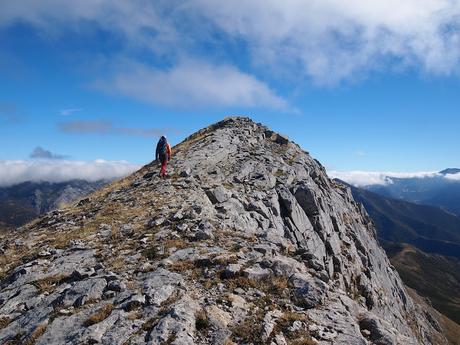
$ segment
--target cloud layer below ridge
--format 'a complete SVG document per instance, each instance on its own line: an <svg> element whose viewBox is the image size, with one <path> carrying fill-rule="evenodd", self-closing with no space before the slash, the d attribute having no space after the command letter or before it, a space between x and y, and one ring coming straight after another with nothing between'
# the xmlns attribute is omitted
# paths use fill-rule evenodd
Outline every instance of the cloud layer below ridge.
<svg viewBox="0 0 460 345"><path fill-rule="evenodd" d="M398 172L381 172L359 171L350 171L346 172L342 171L328 171L329 178L336 178L358 187L363 187L371 185L388 185L393 183L392 178L429 178L438 177L453 181L460 181L460 173L443 175L438 172Z"/></svg>
<svg viewBox="0 0 460 345"><path fill-rule="evenodd" d="M95 181L122 177L131 173L140 167L137 165L131 164L125 161L108 161L104 160L86 161L54 160L20 160L8 161L4 160L0 162L0 187L9 186L28 181L39 182L45 181L50 182L62 182L74 179L80 179L90 181Z"/></svg>

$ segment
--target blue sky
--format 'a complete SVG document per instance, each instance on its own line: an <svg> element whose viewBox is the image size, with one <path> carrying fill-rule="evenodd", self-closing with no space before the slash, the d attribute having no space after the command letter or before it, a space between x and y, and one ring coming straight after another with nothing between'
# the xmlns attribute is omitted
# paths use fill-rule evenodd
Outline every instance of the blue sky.
<svg viewBox="0 0 460 345"><path fill-rule="evenodd" d="M152 160L156 138L164 132L174 144L193 132L228 115L238 114L247 115L290 137L331 170L404 171L431 171L460 166L460 145L458 141L460 126L460 68L460 7L454 3L440 0L372 1L367 4L329 0L320 3L309 1L290 1L283 4L273 1L238 2L233 5L217 5L212 0L168 1L82 1L70 3L53 0L3 2L0 21L0 144L4 149L0 152L1 170L10 161L30 161L32 152L39 146L49 159L60 161L126 161L136 166Z"/></svg>

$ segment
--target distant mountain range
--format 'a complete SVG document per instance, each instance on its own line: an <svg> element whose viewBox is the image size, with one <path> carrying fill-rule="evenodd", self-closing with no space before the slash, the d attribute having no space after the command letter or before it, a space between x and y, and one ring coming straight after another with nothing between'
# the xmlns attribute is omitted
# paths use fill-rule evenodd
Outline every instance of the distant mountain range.
<svg viewBox="0 0 460 345"><path fill-rule="evenodd" d="M447 168L447 169L440 171L440 174L446 175L451 174L456 174L460 173L460 169L458 168Z"/></svg>
<svg viewBox="0 0 460 345"><path fill-rule="evenodd" d="M388 198L364 189L349 186L356 201L362 203L376 225L379 241L386 251L392 263L397 269L406 285L414 289L421 295L429 298L435 308L456 322L460 324L460 217L445 211L439 207L412 203L406 201Z"/></svg>
<svg viewBox="0 0 460 345"><path fill-rule="evenodd" d="M39 215L58 208L63 205L74 201L104 186L109 181L103 181L91 182L80 180L70 180L72 181L58 183L44 182L26 182L12 186L6 187L0 187L0 229L6 229L18 227L34 219Z"/></svg>
<svg viewBox="0 0 460 345"><path fill-rule="evenodd" d="M400 200L385 197L370 191L350 186L354 197L357 201L362 203L369 214L377 225L379 239L389 242L400 243L409 243L428 253L435 253L460 258L460 217L445 211L439 207L427 205L422 205Z"/></svg>
<svg viewBox="0 0 460 345"><path fill-rule="evenodd" d="M390 198L399 199L415 203L436 206L440 207L449 212L460 215L460 178L456 179L452 178L455 174L460 174L460 169L456 168L449 168L439 172L438 174L432 176L403 178L399 178L393 177L389 178L390 183L383 185L371 185L364 187L365 189Z"/></svg>

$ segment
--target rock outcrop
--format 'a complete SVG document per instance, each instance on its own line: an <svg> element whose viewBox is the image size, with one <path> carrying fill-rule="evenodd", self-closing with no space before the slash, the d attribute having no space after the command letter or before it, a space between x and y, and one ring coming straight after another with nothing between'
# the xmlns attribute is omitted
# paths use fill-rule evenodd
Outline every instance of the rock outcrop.
<svg viewBox="0 0 460 345"><path fill-rule="evenodd" d="M157 178L158 166L153 163L124 179L107 186L71 207L50 213L21 229L15 238L2 237L1 242L2 277L0 287L0 343L49 344L251 344L446 344L436 319L412 300L381 247L376 243L374 226L361 206L354 201L349 189L329 180L322 166L288 139L246 118L229 118L196 133L174 148L169 178L164 180Z"/></svg>

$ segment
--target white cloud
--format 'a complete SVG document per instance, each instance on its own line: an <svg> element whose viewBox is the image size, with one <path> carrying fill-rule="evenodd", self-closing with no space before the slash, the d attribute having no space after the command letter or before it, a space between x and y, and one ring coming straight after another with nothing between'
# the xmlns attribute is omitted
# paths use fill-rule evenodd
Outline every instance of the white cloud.
<svg viewBox="0 0 460 345"><path fill-rule="evenodd" d="M331 84L353 75L384 67L387 61L391 64L420 66L425 72L439 74L458 72L460 53L459 19L460 11L460 2L456 0L353 0L349 1L335 0L290 0L281 2L274 0L218 2L211 0L196 0L200 8L215 25L233 37L239 37L249 42L256 60L273 64L293 62L305 74L320 84Z"/></svg>
<svg viewBox="0 0 460 345"><path fill-rule="evenodd" d="M17 21L30 23L47 34L57 36L64 31L73 30L83 34L89 31L81 29L94 26L117 35L124 49L140 48L154 53L164 61L176 61L178 57L209 54L214 61L223 59L230 63L232 52L227 48L241 42L245 49L237 52L248 56L256 70L266 72L268 67L271 74L279 69L287 69L292 76L306 77L321 85L332 85L345 79L364 76L372 71L390 68L415 67L426 73L438 75L459 74L460 56L460 0L286 0L237 0L224 2L212 0L166 1L125 0L88 0L72 1L50 0L18 0L3 2L0 14L0 25L8 25Z"/></svg>
<svg viewBox="0 0 460 345"><path fill-rule="evenodd" d="M337 178L357 187L361 187L371 185L387 185L393 183L392 178L416 178L439 177L444 176L436 172L415 172L411 173L401 172L380 172L358 171L351 171L347 172L339 171L328 171L329 177L333 178Z"/></svg>
<svg viewBox="0 0 460 345"><path fill-rule="evenodd" d="M79 112L83 110L80 108L69 108L67 109L63 109L60 111L60 115L65 116L69 116L77 112Z"/></svg>
<svg viewBox="0 0 460 345"><path fill-rule="evenodd" d="M62 182L74 179L81 179L91 181L95 181L103 179L110 179L125 176L138 169L138 165L131 164L125 161L115 161L97 160L93 161L45 160L0 160L0 186L8 186L27 181L32 181L37 182L41 181L56 182Z"/></svg>
<svg viewBox="0 0 460 345"><path fill-rule="evenodd" d="M446 179L454 181L460 181L460 173L455 173L457 174L446 174L445 177Z"/></svg>
<svg viewBox="0 0 460 345"><path fill-rule="evenodd" d="M79 120L63 122L57 124L58 129L63 133L72 134L118 134L143 137L151 137L160 136L166 133L180 133L179 128L144 128L122 127L116 127L111 121L103 120L99 120ZM39 157L30 157L34 159ZM52 157L44 157L48 159Z"/></svg>
<svg viewBox="0 0 460 345"><path fill-rule="evenodd" d="M168 70L160 70L132 62L123 63L122 72L115 75L112 80L95 82L95 87L105 91L124 95L147 102L176 107L199 106L228 106L267 107L287 110L288 106L285 100L278 96L265 84L254 77L244 73L229 65L217 65L187 60Z"/></svg>

